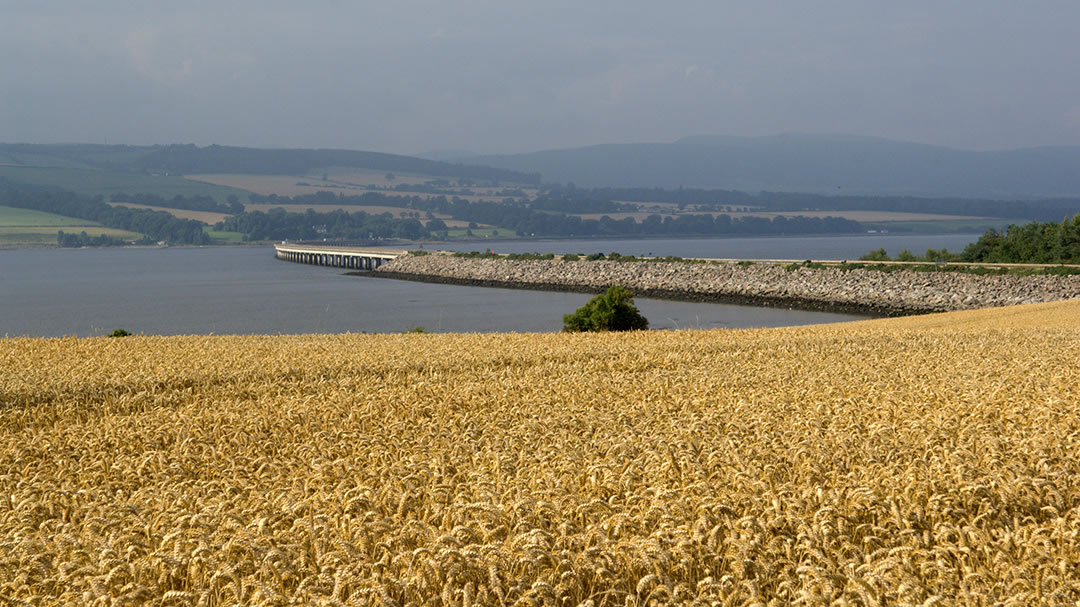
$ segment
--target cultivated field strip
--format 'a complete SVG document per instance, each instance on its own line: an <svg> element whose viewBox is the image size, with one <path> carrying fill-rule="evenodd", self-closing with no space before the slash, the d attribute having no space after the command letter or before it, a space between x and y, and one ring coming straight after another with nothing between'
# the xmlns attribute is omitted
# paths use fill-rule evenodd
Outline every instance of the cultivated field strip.
<svg viewBox="0 0 1080 607"><path fill-rule="evenodd" d="M358 335L29 339L0 339L0 604L63 605L579 605L699 604L708 605L1077 604L1080 587L1080 301L838 325L765 330L652 332L628 334Z"/></svg>

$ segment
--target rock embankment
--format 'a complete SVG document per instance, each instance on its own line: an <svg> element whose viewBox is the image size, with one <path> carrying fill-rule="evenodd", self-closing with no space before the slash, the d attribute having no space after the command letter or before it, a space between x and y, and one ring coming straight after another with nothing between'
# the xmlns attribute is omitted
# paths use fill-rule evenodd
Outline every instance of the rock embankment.
<svg viewBox="0 0 1080 607"><path fill-rule="evenodd" d="M468 258L440 254L420 256L405 255L376 269L376 276L468 285L587 292L599 292L614 284L627 287L640 297L733 303L885 315L903 315L969 309L1080 298L1080 276L1020 276L1014 275L986 276L949 272L882 271L801 268L790 270L779 264L758 263L754 265L671 262L573 261L551 260L514 261L505 259Z"/></svg>

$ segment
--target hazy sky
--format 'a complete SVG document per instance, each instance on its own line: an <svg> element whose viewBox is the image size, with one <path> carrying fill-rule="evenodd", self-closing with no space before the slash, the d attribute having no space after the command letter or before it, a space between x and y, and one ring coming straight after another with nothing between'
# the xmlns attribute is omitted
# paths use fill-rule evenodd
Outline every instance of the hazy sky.
<svg viewBox="0 0 1080 607"><path fill-rule="evenodd" d="M393 2L238 0L160 2L0 0L0 142L212 143L269 147L333 147L411 153L451 147L492 154L616 142L669 141L692 134L767 135L788 132L864 134L976 149L1080 144L1080 3L1075 0L1017 2L1013 0L897 1L852 0L704 2L611 1L399 0Z"/></svg>

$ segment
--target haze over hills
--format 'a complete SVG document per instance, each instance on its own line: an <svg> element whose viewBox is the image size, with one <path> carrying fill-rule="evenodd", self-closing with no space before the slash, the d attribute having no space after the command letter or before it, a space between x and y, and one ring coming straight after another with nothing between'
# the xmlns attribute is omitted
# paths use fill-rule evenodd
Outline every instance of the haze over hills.
<svg viewBox="0 0 1080 607"><path fill-rule="evenodd" d="M1080 196L1080 147L1049 147L996 151L972 151L864 136L789 134L763 137L694 136L667 143L611 144L519 154L474 156L460 159L461 162L541 174L545 182L569 182L588 187L684 187L852 194L1018 198Z"/></svg>
<svg viewBox="0 0 1080 607"><path fill-rule="evenodd" d="M270 149L213 145L202 147L186 144L144 146L81 144L0 144L0 165L83 169L180 174L203 173L241 173L271 175L301 175L313 170L329 167L347 167L381 171L413 173L437 177L492 180L520 183L538 183L539 175L470 164L452 164L430 159L368 151L325 149Z"/></svg>
<svg viewBox="0 0 1080 607"><path fill-rule="evenodd" d="M477 156L477 154L468 150L453 148L447 148L428 151L412 154L413 157L442 162L460 162L466 159Z"/></svg>
<svg viewBox="0 0 1080 607"><path fill-rule="evenodd" d="M1009 200L1080 197L1080 145L996 151L974 151L862 136L789 134L764 137L696 136L669 143L608 144L507 155L475 155L463 150L448 149L428 152L419 157L367 151L320 149L268 149L213 145L202 147L192 145L0 144L0 163L8 173L17 167L46 167L149 174L235 173L269 175L301 175L331 167L349 167L447 178L525 184L573 184L583 187L650 188L690 188L845 195L947 197Z"/></svg>

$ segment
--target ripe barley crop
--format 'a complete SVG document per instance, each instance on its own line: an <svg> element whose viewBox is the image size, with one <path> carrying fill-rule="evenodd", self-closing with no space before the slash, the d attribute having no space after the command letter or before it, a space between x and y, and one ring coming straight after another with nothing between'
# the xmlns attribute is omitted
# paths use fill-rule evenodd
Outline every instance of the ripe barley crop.
<svg viewBox="0 0 1080 607"><path fill-rule="evenodd" d="M1080 593L1080 301L828 326L762 330L519 335L369 335L0 340L0 605L635 605L675 603L711 605L1076 604Z"/></svg>

